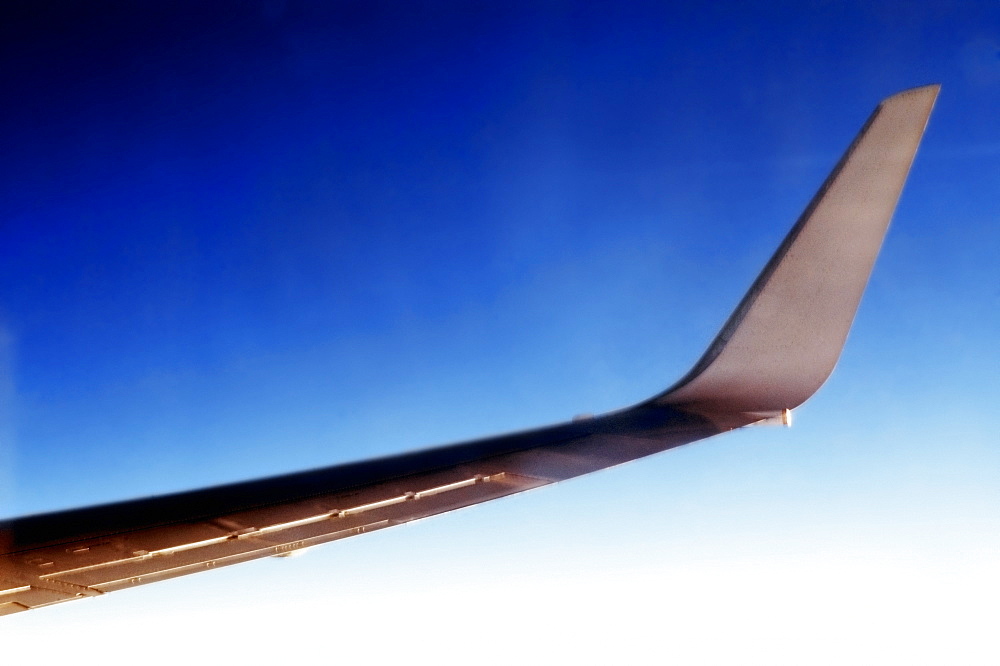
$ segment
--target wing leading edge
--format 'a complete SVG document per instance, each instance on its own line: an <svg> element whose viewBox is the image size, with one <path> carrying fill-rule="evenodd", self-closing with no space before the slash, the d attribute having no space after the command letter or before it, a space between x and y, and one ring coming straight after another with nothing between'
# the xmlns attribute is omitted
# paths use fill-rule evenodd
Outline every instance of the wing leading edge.
<svg viewBox="0 0 1000 666"><path fill-rule="evenodd" d="M486 501L623 463L782 414L804 402L826 380L838 358L939 89L929 86L902 92L881 102L702 358L682 380L663 393L632 407L597 417L524 432L299 473L157 497L14 519L0 523L0 615L116 590L265 556L283 555L308 546L352 536Z"/></svg>

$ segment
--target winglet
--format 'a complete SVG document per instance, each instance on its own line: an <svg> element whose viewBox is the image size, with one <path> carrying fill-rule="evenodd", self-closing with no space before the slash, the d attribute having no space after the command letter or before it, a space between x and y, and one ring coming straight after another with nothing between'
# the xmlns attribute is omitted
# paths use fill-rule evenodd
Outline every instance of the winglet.
<svg viewBox="0 0 1000 666"><path fill-rule="evenodd" d="M652 400L656 403L674 405L705 414L760 413L762 417L799 406L823 384L836 364L940 87L934 84L897 93L878 106L701 359L677 384Z"/></svg>

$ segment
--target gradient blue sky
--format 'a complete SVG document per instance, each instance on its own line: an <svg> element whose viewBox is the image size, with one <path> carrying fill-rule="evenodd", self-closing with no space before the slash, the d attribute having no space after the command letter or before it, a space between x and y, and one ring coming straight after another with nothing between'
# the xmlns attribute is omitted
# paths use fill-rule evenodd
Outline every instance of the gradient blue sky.
<svg viewBox="0 0 1000 666"><path fill-rule="evenodd" d="M670 7L663 3L268 3L29 3L4 8L0 27L0 439L0 516L20 515L269 475L549 423L627 405L667 387L697 358L879 99L905 88L939 81L943 90L840 365L827 385L797 413L794 428L742 431L541 491L312 550L302 559L263 561L4 619L0 629L5 653L73 655L73 663L106 663L107 650L171 661L215 655L246 661L331 654L350 660L464 663L475 650L489 664L512 657L592 663L997 663L1000 583L1000 355L1000 4L922 2L781 3Z"/></svg>

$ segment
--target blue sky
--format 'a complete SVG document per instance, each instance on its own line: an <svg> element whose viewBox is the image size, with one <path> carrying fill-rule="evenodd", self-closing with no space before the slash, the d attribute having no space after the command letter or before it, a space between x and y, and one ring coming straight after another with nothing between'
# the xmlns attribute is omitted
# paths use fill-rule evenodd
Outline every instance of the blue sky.
<svg viewBox="0 0 1000 666"><path fill-rule="evenodd" d="M666 388L698 357L879 99L905 88L939 81L943 90L840 364L821 392L797 412L795 427L735 433L566 484L311 551L303 558L264 561L8 618L0 633L80 656L79 642L156 651L165 660L212 654L243 657L314 656L327 633L341 656L455 663L488 645L487 662L520 653L586 662L691 663L996 662L1000 546L1000 353L1000 198L1000 8L994 3L786 3L669 8L659 3L581 3L217 3L155 7L47 3L6 11L0 32L0 214L0 516L20 515L275 474L543 424L627 405ZM66 640L51 646L53 626Z"/></svg>

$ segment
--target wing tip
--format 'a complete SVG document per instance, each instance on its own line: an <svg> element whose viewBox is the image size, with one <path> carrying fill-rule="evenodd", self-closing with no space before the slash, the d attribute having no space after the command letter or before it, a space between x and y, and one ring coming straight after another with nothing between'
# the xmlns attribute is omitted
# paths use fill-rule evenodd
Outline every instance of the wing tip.
<svg viewBox="0 0 1000 666"><path fill-rule="evenodd" d="M926 96L935 98L939 95L942 85L939 83L932 83L902 90L884 99L882 104L895 100L915 96Z"/></svg>
<svg viewBox="0 0 1000 666"><path fill-rule="evenodd" d="M837 361L914 156L940 89L940 83L907 89L884 99L873 113L702 358L678 383L652 400L659 403L685 405L698 411L743 412L789 409L803 403L825 382Z"/></svg>
<svg viewBox="0 0 1000 666"><path fill-rule="evenodd" d="M903 90L884 99L880 102L876 110L877 113L889 107L906 104L911 104L922 107L928 121L932 110L940 93L942 85L938 83L934 83Z"/></svg>

